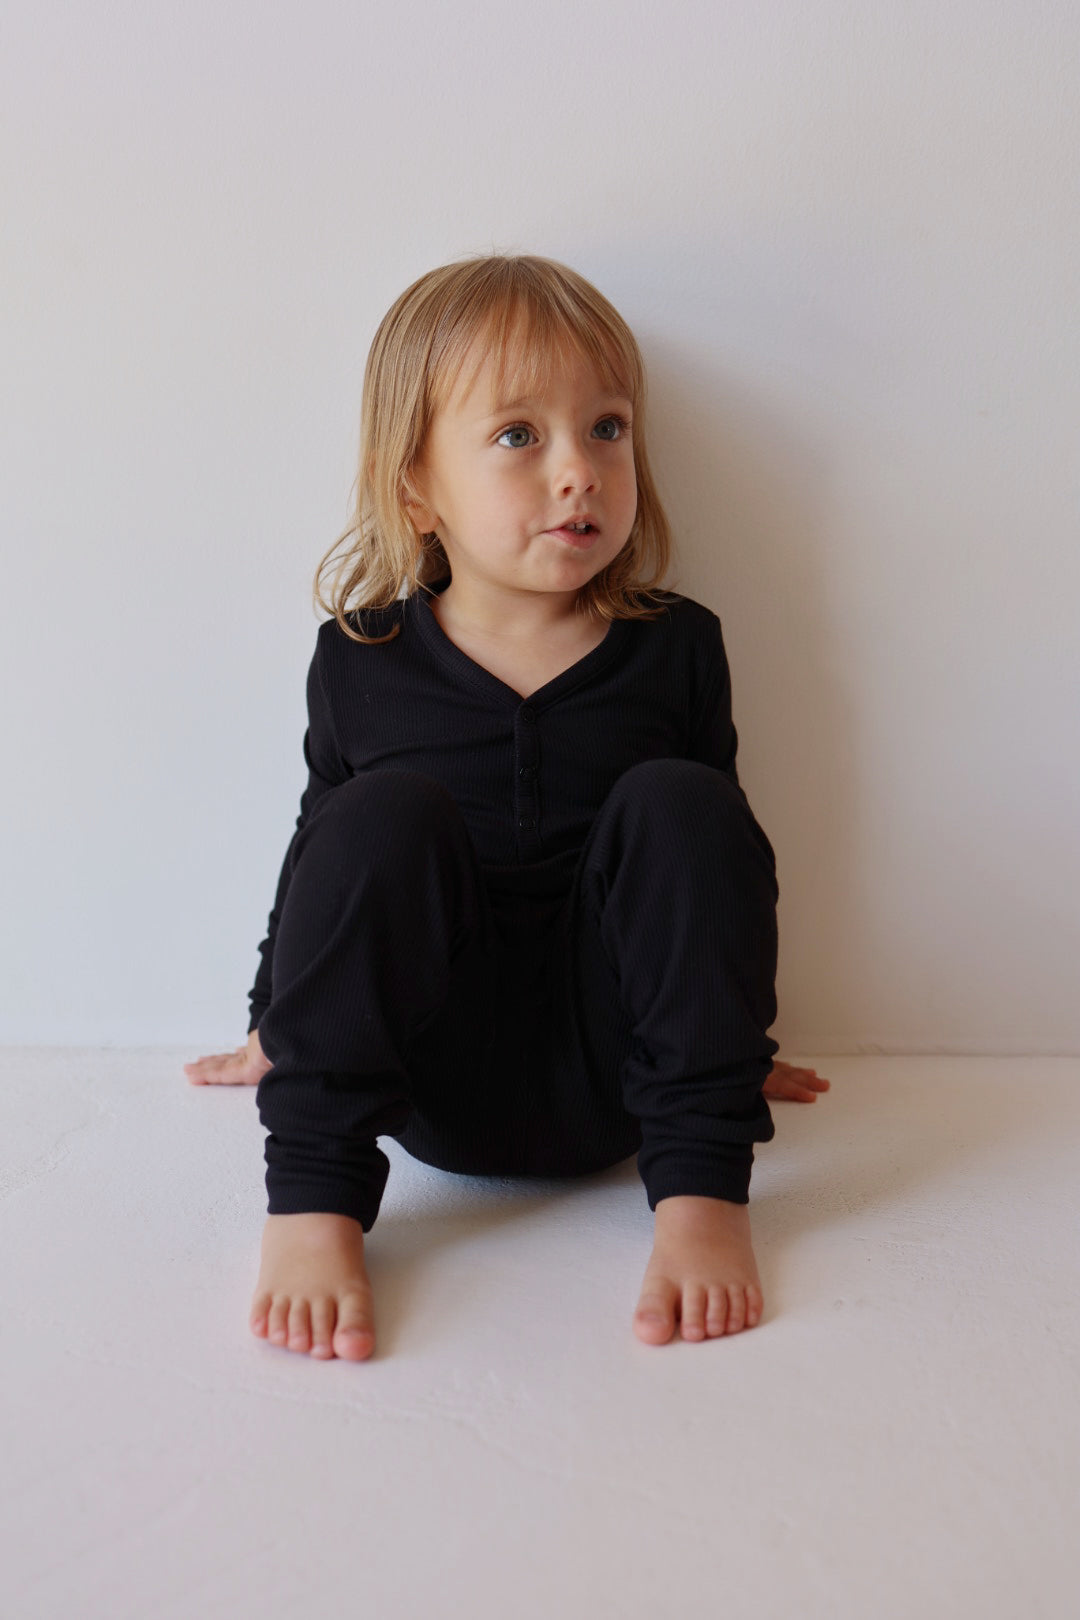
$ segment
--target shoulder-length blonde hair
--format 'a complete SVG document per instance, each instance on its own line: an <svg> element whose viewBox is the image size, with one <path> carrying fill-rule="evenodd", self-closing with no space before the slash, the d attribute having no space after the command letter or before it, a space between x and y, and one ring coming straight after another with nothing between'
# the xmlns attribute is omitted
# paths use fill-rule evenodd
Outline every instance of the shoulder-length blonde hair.
<svg viewBox="0 0 1080 1620"><path fill-rule="evenodd" d="M451 576L449 559L436 534L419 535L408 517L404 501L416 495L410 479L434 413L461 381L461 365L474 340L484 334L474 378L488 353L496 356L496 386L501 398L540 394L567 346L592 362L607 388L625 395L633 405L632 434L638 498L632 530L620 553L579 591L576 610L594 619L653 618L665 610L656 589L668 569L672 551L671 532L650 472L644 440L645 372L638 346L628 325L599 291L574 270L544 257L491 255L460 260L423 275L399 297L380 323L369 353L363 384L359 467L349 525L319 562L313 600L354 640L373 645L394 638L400 627L383 636L366 636L345 617L354 609L381 608ZM322 593L323 576L330 576L329 600Z"/></svg>

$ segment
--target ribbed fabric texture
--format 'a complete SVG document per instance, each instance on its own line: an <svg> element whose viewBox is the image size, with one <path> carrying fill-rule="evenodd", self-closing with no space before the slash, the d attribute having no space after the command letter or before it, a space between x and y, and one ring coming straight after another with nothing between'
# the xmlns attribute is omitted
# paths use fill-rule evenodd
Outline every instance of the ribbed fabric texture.
<svg viewBox="0 0 1080 1620"><path fill-rule="evenodd" d="M375 1138L394 1134L413 1155L449 1170L480 1174L581 1174L636 1152L651 1208L663 1197L694 1191L746 1203L754 1142L771 1140L774 1125L760 1091L778 1046L766 1033L776 1014L775 856L738 783L729 673L718 616L674 592L658 620L613 621L602 645L525 700L449 641L423 593L356 621L370 634L401 626L395 640L371 647L349 641L331 619L321 626L308 676L307 785L285 859L251 998L251 1022L274 1066L259 1086L271 1214L330 1209L373 1225L390 1165Z"/></svg>

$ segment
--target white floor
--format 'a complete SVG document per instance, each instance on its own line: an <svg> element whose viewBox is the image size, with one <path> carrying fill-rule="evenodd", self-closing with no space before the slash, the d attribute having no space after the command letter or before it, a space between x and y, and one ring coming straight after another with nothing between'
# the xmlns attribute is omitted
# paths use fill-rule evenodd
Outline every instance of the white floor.
<svg viewBox="0 0 1080 1620"><path fill-rule="evenodd" d="M757 1152L750 1203L767 1313L758 1328L723 1340L644 1347L629 1328L653 1223L632 1161L584 1182L484 1181L446 1175L415 1163L389 1138L392 1177L368 1246L380 1347L369 1363L318 1362L256 1340L246 1327L265 1206L261 1132L251 1091L190 1088L179 1067L192 1052L8 1049L0 1054L4 1394L0 1585L4 1620L265 1620L313 1615L535 1620L713 1615L775 1620L1013 1620L1076 1613L1080 1385L1077 1190L1080 1059L785 1058L814 1064L834 1085L814 1104L774 1103L777 1137Z"/></svg>

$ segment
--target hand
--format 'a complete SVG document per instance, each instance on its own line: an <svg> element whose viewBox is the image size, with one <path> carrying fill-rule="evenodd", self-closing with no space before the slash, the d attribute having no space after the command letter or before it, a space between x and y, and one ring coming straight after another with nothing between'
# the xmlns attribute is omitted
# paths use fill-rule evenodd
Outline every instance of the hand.
<svg viewBox="0 0 1080 1620"><path fill-rule="evenodd" d="M816 1094L830 1089L830 1080L816 1076L816 1071L812 1069L796 1068L774 1059L773 1067L764 1084L763 1094L766 1098L807 1102L816 1102Z"/></svg>
<svg viewBox="0 0 1080 1620"><path fill-rule="evenodd" d="M196 1085L216 1084L221 1085L257 1085L261 1078L273 1066L262 1051L257 1030L251 1030L246 1045L229 1054L207 1056L183 1066L190 1082Z"/></svg>

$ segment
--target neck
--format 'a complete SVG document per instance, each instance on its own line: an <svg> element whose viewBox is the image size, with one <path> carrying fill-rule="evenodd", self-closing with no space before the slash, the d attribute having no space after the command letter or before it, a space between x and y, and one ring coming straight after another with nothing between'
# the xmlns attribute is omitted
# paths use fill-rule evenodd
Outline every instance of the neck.
<svg viewBox="0 0 1080 1620"><path fill-rule="evenodd" d="M547 594L524 592L516 596L488 596L481 592L464 592L452 583L430 600L440 623L449 624L464 632L493 639L516 642L546 639L583 623L582 617L576 610L577 591Z"/></svg>

